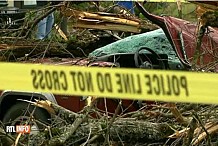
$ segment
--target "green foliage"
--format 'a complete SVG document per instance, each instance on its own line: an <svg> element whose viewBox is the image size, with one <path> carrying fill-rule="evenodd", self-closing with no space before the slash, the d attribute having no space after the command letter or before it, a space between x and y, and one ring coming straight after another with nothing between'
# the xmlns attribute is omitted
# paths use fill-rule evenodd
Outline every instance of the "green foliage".
<svg viewBox="0 0 218 146"><path fill-rule="evenodd" d="M26 21L31 22L35 20L37 16L36 12L31 10L29 10L26 12L25 19Z"/></svg>
<svg viewBox="0 0 218 146"><path fill-rule="evenodd" d="M179 13L178 15L178 10L177 3L146 3L144 6L146 10L147 10L151 13L157 15L165 15L169 16L178 17ZM195 21L197 20L195 12L196 6L195 4L187 3L182 3L182 18L189 21Z"/></svg>
<svg viewBox="0 0 218 146"><path fill-rule="evenodd" d="M72 34L72 35L69 36L67 43L68 44L75 43L73 42L77 41L77 36Z"/></svg>

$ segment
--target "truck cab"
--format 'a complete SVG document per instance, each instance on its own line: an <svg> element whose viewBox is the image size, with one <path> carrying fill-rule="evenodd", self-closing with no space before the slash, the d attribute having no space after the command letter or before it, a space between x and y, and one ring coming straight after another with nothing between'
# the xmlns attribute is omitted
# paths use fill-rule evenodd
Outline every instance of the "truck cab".
<svg viewBox="0 0 218 146"><path fill-rule="evenodd" d="M29 103L24 101L34 101L34 99L43 100L48 100L74 112L78 112L82 110L86 105L86 100L85 102L86 97L71 96L65 95L55 95L51 93L43 93L27 91L26 91L25 91L3 90L5 91L1 91L0 102L0 119L6 127L7 126L12 126L19 125L28 121L30 122L28 122L32 127L31 132L34 128L34 130L40 130L45 128L45 125L49 125L51 123L52 115L45 110L41 108L33 106ZM106 103L104 98L98 100L96 107L102 111L106 111L105 107L107 107L107 111L109 114L113 114L119 102L119 100L110 99L106 99ZM123 112L127 112L134 111L140 108L139 107L137 103L137 102L129 100L122 100L122 106Z"/></svg>

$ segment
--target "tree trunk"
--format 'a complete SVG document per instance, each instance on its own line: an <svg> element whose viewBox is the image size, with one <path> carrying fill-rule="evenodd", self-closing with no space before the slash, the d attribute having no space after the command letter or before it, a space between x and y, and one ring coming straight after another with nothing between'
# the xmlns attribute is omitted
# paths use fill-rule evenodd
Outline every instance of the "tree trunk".
<svg viewBox="0 0 218 146"><path fill-rule="evenodd" d="M59 127L59 131L58 135L52 135L52 139L45 141L45 143L51 146L61 145L67 143L74 142L75 145L79 145L85 142L89 143L89 140L94 137L95 139L94 143L102 143L103 139L107 132L108 132L110 139L114 141L122 141L128 143L133 143L149 141L150 142L157 141L161 141L165 139L174 132L173 131L168 124L164 123L154 123L146 121L138 120L133 119L135 118L117 118L112 124L109 129L108 123L111 119L106 118L102 119L95 119L88 116L91 108L95 104L91 104L91 106L86 107L83 113L78 114L70 111L60 106L48 101L44 102L39 101L37 105L40 105L49 111L52 111L52 113L57 115L63 120L67 121L68 125L67 126ZM32 143L39 143L35 140L42 140L42 138L36 139L41 136L36 136ZM42 135L41 133L38 135Z"/></svg>

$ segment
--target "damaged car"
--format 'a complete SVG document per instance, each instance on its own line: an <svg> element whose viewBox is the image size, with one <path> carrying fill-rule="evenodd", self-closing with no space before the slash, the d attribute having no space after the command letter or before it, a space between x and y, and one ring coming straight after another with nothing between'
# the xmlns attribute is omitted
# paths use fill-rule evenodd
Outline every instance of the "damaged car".
<svg viewBox="0 0 218 146"><path fill-rule="evenodd" d="M148 19L159 26L162 29L159 29L145 33L131 36L100 48L90 53L88 58L64 59L55 59L55 61L51 59L35 60L30 63L43 63L61 65L72 65L89 66L110 67L134 68L147 69L172 70L189 70L194 66L205 71L207 69L215 72L217 68L216 62L217 54L218 32L218 28L209 27L207 32L202 39L202 44L199 51L199 55L196 60L194 59L196 54L196 45L197 37L196 35L197 25L184 20L168 16L156 16L147 12L139 3L135 3L143 15ZM25 91L17 91L7 90L1 92L0 101L0 117L4 124L9 125L15 125L23 121L30 119L30 117L36 119L32 124L37 129L41 129L44 125L40 123L50 123L51 116L48 112L40 108L36 108L29 104L18 100L18 99L34 101L36 99L49 100L72 111L77 112L84 108L86 97L55 95L51 93L36 93ZM116 108L119 103L119 100L106 99L106 103L103 98L98 101L97 106L100 110L105 111L107 106L108 113L114 113ZM122 100L122 109L121 113L138 110L142 105L141 101Z"/></svg>

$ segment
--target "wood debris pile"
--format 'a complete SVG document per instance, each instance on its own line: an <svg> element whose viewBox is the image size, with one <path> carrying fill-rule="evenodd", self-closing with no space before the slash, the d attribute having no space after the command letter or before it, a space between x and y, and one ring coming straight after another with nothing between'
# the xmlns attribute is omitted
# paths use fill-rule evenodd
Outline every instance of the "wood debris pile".
<svg viewBox="0 0 218 146"><path fill-rule="evenodd" d="M64 145L88 145L92 144L99 145L126 145L124 146L139 145L182 145L186 146L190 145L194 146L199 145L213 145L217 144L216 135L218 128L216 120L218 107L214 105L177 104L167 103L155 103L148 109L146 105L139 110L134 112L124 114L120 114L122 103L120 102L115 111L115 114L111 115L106 112L106 116L96 109L95 105L98 99L92 101L90 105L85 107L80 113L75 113L48 101L37 101L33 103L34 105L45 109L54 116L53 117L52 121L56 121L55 123L51 122L51 124L47 125L45 130L42 131L35 135L24 135L20 137L11 138L10 136L7 136L2 127L1 131L1 135L5 135L1 142L8 144L13 144L15 139L18 139L20 145L24 145L28 143L28 145L47 145L51 146ZM93 118L93 115L97 116L99 118Z"/></svg>
<svg viewBox="0 0 218 146"><path fill-rule="evenodd" d="M214 105L181 104L169 103L160 103L155 102L149 103L143 101L140 106L139 110L128 113L122 108L122 100L115 100L118 104L113 114L108 112L106 106L104 113L96 107L96 103L100 100L107 100L102 98L93 98L94 100L78 113L70 111L49 101L44 101L38 100L34 102L29 101L31 105L39 108L43 108L51 114L51 122L44 124L45 129L33 135L8 135L3 124L0 129L0 142L4 145L27 145L31 146L38 145L45 146L43 145L56 146L63 145L82 146L89 145L93 146L97 145L130 146L150 145L155 146L164 145L177 146L218 145L217 141L218 123L217 118L218 106ZM31 62L31 57L42 58L42 63L44 57L52 57L56 56L61 57L81 57L95 49L86 44L87 40L82 38L86 33L93 40L94 44L99 39L88 30L83 31L79 30L79 39L73 41L75 47L66 44L50 41L50 42L21 38L11 41L10 38L4 39L1 38L0 51L1 55L0 60L6 61L10 60L17 61ZM123 16L104 13L90 13L61 7L61 12L66 16L74 20L74 27L119 31L139 33L143 28L150 29L158 28L153 25L144 25L137 19L128 16L128 18ZM217 26L216 22L217 18L215 18L217 10L205 12L202 16L201 26ZM71 65L74 63L78 65L83 65L91 64L91 60L82 59L69 60L67 65ZM84 61L79 64L77 60ZM104 66L112 64L101 64ZM69 38L64 40L72 41ZM80 49L86 47L90 49ZM142 101L132 101L139 103ZM51 59L49 63L53 63ZM30 120L34 120L32 117ZM79 42L78 40L83 40Z"/></svg>
<svg viewBox="0 0 218 146"><path fill-rule="evenodd" d="M103 13L101 12L96 13L92 13L75 10L68 8L62 7L61 10L62 13L66 16L71 18L75 20L73 27L80 28L88 28L104 30L113 30L127 32L140 33L142 28L150 30L157 28L156 26L149 23L143 24L144 23L140 20L134 17L129 15L129 16L118 14Z"/></svg>
<svg viewBox="0 0 218 146"><path fill-rule="evenodd" d="M146 21L139 20L135 17L131 16L127 16L119 14L105 13L101 12L93 13L71 9L62 5L57 6L47 10L45 14L29 22L24 22L24 24L21 28L15 29L0 29L1 34L0 35L0 61L17 61L33 57L38 57L36 58L45 57L84 57L94 50L98 48L113 42L122 37L116 35L117 31L120 32L125 32L140 33L142 29L147 30L153 30L159 27ZM37 23L55 10L57 10L63 13L63 15L67 17L70 23L73 22L72 25L73 31L68 34L69 35L64 34L60 27L56 24L51 34L55 35L48 40L36 40L33 38L35 34Z"/></svg>

